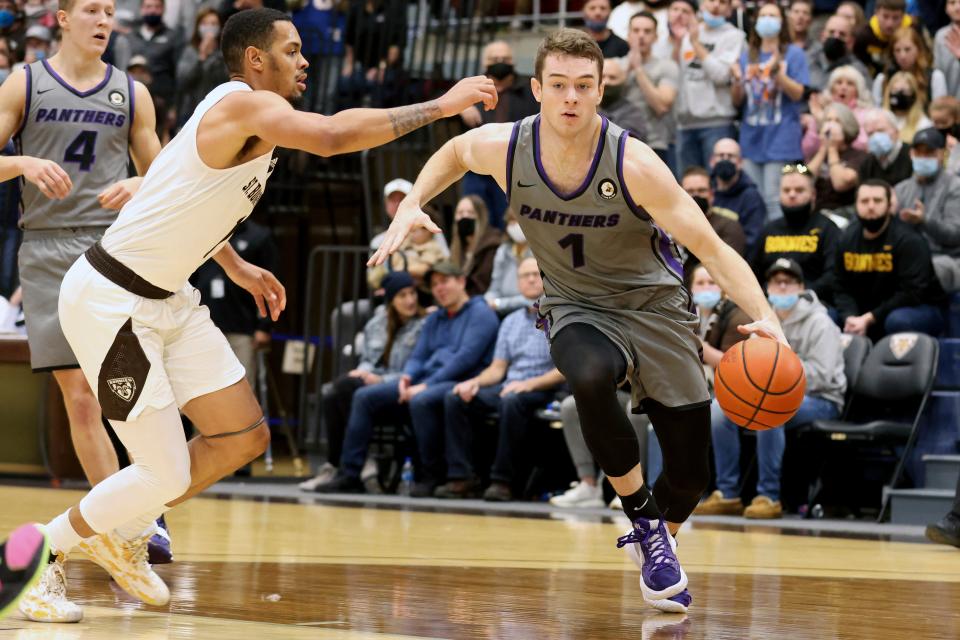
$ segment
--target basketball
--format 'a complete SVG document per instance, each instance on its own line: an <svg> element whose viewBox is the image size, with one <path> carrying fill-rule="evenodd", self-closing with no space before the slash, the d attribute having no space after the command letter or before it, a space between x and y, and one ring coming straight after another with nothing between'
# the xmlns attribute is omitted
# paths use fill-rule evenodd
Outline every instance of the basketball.
<svg viewBox="0 0 960 640"><path fill-rule="evenodd" d="M754 430L766 430L782 425L795 415L803 400L805 392L805 375L801 361L792 350L777 341L767 338L752 338L738 343L725 352L715 374L715 391L718 402L725 415L737 425Z"/></svg>

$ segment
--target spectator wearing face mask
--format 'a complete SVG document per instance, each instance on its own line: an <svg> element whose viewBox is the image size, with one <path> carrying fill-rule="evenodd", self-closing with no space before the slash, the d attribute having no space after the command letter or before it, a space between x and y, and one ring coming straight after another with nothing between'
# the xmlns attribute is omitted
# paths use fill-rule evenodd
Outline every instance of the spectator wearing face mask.
<svg viewBox="0 0 960 640"><path fill-rule="evenodd" d="M929 114L934 126L944 137L946 144L946 169L949 173L960 174L960 146L958 142L960 138L960 100L953 96L944 96L933 101L929 110Z"/></svg>
<svg viewBox="0 0 960 640"><path fill-rule="evenodd" d="M52 37L51 31L45 26L35 25L27 29L24 42L24 55L23 64L29 64L37 61L46 59L50 54L50 48Z"/></svg>
<svg viewBox="0 0 960 640"><path fill-rule="evenodd" d="M513 209L508 209L505 217L506 225L506 237L495 253L490 286L484 297L493 310L497 312L501 317L535 302L522 295L518 287L517 275L519 263L526 258L533 255Z"/></svg>
<svg viewBox="0 0 960 640"><path fill-rule="evenodd" d="M926 94L920 88L914 75L910 73L901 71L894 74L884 90L883 103L883 108L890 110L896 116L901 139L908 143L912 142L915 132L927 128L932 127L933 123L926 115Z"/></svg>
<svg viewBox="0 0 960 640"><path fill-rule="evenodd" d="M932 100L947 94L946 81L943 72L933 67L933 55L923 35L912 27L897 29L890 42L892 60L889 68L875 77L873 85L873 96L876 103L882 102L885 85L892 75L898 72L904 72L912 74L917 82L920 92L925 95L925 103L929 104Z"/></svg>
<svg viewBox="0 0 960 640"><path fill-rule="evenodd" d="M181 127L193 113L197 105L214 87L227 81L228 74L219 45L221 27L219 15L213 8L206 8L197 13L194 29L189 45L182 50L178 61L176 75L180 98L178 113L178 123Z"/></svg>
<svg viewBox="0 0 960 640"><path fill-rule="evenodd" d="M503 232L489 224L487 211L482 200L476 196L465 196L458 202L454 215L454 233L450 248L450 260L464 273L467 293L472 296L481 295L487 291L490 285L495 256L502 240Z"/></svg>
<svg viewBox="0 0 960 640"><path fill-rule="evenodd" d="M604 58L618 58L626 55L629 50L627 43L608 28L608 22L611 12L611 5L610 0L587 0L583 6L583 18L586 33L596 41L603 54Z"/></svg>
<svg viewBox="0 0 960 640"><path fill-rule="evenodd" d="M703 212L711 226L720 238L740 255L745 255L746 247L746 241L736 213L724 208L714 206L714 192L711 186L709 172L702 167L693 166L686 169L681 181L681 186L694 200ZM701 261L690 252L684 262L685 273Z"/></svg>
<svg viewBox="0 0 960 640"><path fill-rule="evenodd" d="M741 170L742 160L740 147L736 140L724 137L715 144L710 160L711 174L714 190L714 205L734 212L743 231L746 241L746 250L744 255L748 257L754 255L766 218L766 206L755 184L747 174Z"/></svg>
<svg viewBox="0 0 960 640"><path fill-rule="evenodd" d="M889 184L895 185L913 174L909 148L900 138L900 133L895 116L889 111L881 109L870 109L864 119L864 128L868 136L868 155L860 167L860 179L864 181L874 179L883 180Z"/></svg>
<svg viewBox="0 0 960 640"><path fill-rule="evenodd" d="M626 74L620 61L616 59L609 58L604 60L603 71L603 94L600 105L599 113L622 127L639 139L645 141L647 129L643 112L638 105L626 99Z"/></svg>
<svg viewBox="0 0 960 640"><path fill-rule="evenodd" d="M815 93L826 89L827 80L835 69L844 66L851 66L865 78L871 77L869 72L864 64L857 59L852 53L853 40L851 23L848 19L840 15L833 15L828 18L821 33L820 40L809 47L806 53L808 58L809 76L809 86Z"/></svg>
<svg viewBox="0 0 960 640"><path fill-rule="evenodd" d="M899 214L900 220L915 227L926 239L930 247L934 269L941 286L948 292L960 290L960 176L948 173L944 169L945 139L936 129L930 128L917 132L911 145L910 154L913 171L912 176L896 185L895 192L900 208Z"/></svg>

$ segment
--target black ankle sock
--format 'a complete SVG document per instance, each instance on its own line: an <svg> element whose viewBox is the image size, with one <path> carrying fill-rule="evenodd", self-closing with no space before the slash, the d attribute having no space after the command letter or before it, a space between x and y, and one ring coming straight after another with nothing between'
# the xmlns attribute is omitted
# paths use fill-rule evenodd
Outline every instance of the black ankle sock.
<svg viewBox="0 0 960 640"><path fill-rule="evenodd" d="M662 515L654 497L645 484L639 490L628 496L621 496L621 500L624 513L632 520L641 517L650 520L662 518Z"/></svg>

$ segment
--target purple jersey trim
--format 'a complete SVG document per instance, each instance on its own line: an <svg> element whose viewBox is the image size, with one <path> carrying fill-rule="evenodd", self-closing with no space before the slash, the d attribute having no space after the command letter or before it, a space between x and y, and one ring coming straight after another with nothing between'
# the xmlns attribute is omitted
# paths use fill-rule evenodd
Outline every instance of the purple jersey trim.
<svg viewBox="0 0 960 640"><path fill-rule="evenodd" d="M506 163L506 195L508 206L510 201L512 185L512 173L516 146L522 121L521 119L514 124L509 142Z"/></svg>
<svg viewBox="0 0 960 640"><path fill-rule="evenodd" d="M655 236L653 240L657 249L657 253L666 266L682 281L684 272L683 267L672 251L673 247L673 243L665 231L659 228L656 224L650 221L655 231Z"/></svg>
<svg viewBox="0 0 960 640"><path fill-rule="evenodd" d="M97 93L105 87L111 78L113 66L107 65L106 73L103 80L93 88L82 92L78 90L65 81L50 65L45 58L42 63L47 72L60 84L65 88L79 97L84 98Z"/></svg>
<svg viewBox="0 0 960 640"><path fill-rule="evenodd" d="M625 130L621 135L618 142L618 151L616 167L617 167L617 174L623 196L626 203L634 215L642 220L647 221L651 220L650 215L641 207L635 203L627 188L623 173L623 162L627 140L630 136L629 132Z"/></svg>
<svg viewBox="0 0 960 640"><path fill-rule="evenodd" d="M606 133L609 123L607 119L601 116L602 120L602 126L595 154L589 171L580 187L572 193L567 195L562 194L549 179L541 163L539 134L540 120L539 114L533 122L533 153L537 172L548 188L560 199L566 201L572 200L583 194L592 182L605 146Z"/></svg>
<svg viewBox="0 0 960 640"><path fill-rule="evenodd" d="M20 137L27 123L31 106L32 86L32 73L30 65L25 65L24 67L26 80L26 94L24 114L21 122L14 136L16 138Z"/></svg>
<svg viewBox="0 0 960 640"><path fill-rule="evenodd" d="M129 98L128 136L132 133L135 115L135 86L133 78L128 74L127 74Z"/></svg>

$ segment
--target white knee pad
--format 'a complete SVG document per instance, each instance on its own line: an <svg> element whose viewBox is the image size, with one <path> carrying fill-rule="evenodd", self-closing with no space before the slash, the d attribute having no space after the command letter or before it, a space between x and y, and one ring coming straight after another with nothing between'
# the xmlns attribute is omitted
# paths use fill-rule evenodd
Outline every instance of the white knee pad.
<svg viewBox="0 0 960 640"><path fill-rule="evenodd" d="M189 452L179 412L176 405L172 404L164 409L144 412L135 420L127 422L111 421L111 425L134 460L132 464L98 484L80 502L80 511L87 523L98 533L109 531L130 521L152 509L161 509L163 505L183 495L191 484Z"/></svg>

